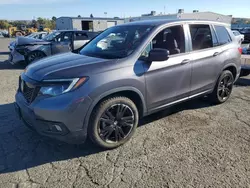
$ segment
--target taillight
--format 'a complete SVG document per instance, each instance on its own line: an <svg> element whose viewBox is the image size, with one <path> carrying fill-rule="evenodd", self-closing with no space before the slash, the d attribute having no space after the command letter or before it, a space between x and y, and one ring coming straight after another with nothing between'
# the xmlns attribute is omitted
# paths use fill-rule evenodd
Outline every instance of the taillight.
<svg viewBox="0 0 250 188"><path fill-rule="evenodd" d="M243 51L243 50L240 46L238 49L238 50L241 55Z"/></svg>

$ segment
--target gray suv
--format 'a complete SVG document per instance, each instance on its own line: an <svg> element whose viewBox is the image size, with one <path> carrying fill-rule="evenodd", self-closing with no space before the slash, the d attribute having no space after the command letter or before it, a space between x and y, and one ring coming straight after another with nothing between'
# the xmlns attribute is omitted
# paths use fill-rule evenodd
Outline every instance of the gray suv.
<svg viewBox="0 0 250 188"><path fill-rule="evenodd" d="M28 66L20 77L19 86L16 96L16 111L27 126L41 134L47 136L70 143L82 144L87 136L98 145L105 148L115 148L127 142L135 132L139 119L178 103L197 97L206 95L216 104L225 103L231 94L234 82L238 79L240 72L240 63L241 49L232 32L221 23L205 21L189 20L159 20L151 21L134 22L110 28L103 32L87 44L79 53L66 53L46 58Z"/></svg>

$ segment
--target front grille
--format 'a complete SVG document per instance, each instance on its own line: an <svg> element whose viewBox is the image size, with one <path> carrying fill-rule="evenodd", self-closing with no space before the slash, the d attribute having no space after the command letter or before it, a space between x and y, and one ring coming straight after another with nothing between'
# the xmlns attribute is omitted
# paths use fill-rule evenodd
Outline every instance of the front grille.
<svg viewBox="0 0 250 188"><path fill-rule="evenodd" d="M28 103L34 102L32 101L36 98L39 91L39 88L27 82L24 82L26 81L20 79L20 83L19 87L21 92Z"/></svg>

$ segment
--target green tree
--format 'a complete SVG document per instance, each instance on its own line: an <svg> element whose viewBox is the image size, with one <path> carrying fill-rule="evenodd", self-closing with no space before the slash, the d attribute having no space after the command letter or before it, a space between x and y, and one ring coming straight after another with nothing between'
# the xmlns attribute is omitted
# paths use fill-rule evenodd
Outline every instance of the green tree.
<svg viewBox="0 0 250 188"><path fill-rule="evenodd" d="M57 19L54 15L52 18L52 21L56 22Z"/></svg>
<svg viewBox="0 0 250 188"><path fill-rule="evenodd" d="M46 19L39 17L37 18L37 22L39 25L40 26L45 24L45 21Z"/></svg>
<svg viewBox="0 0 250 188"><path fill-rule="evenodd" d="M37 28L37 23L38 25L37 20L32 20L31 25L31 27L36 28Z"/></svg>
<svg viewBox="0 0 250 188"><path fill-rule="evenodd" d="M4 20L0 20L0 29L9 29L7 28L11 26L10 25L8 21Z"/></svg>

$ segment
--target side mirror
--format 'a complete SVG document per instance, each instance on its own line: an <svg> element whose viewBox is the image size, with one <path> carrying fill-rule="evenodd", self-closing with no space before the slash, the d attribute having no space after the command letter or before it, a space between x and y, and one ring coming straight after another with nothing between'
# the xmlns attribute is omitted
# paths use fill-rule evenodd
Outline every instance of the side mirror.
<svg viewBox="0 0 250 188"><path fill-rule="evenodd" d="M168 59L169 57L169 51L165 49L157 48L153 49L149 52L148 60L152 62L153 61L164 61Z"/></svg>

